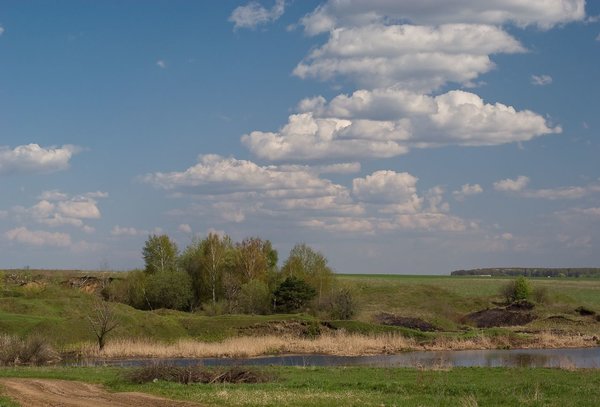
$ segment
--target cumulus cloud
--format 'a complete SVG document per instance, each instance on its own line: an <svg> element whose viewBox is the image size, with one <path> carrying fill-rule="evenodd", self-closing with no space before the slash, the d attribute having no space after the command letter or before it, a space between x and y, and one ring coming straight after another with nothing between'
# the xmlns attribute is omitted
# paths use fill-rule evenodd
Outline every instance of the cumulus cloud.
<svg viewBox="0 0 600 407"><path fill-rule="evenodd" d="M64 170L69 167L69 162L73 155L81 151L78 147L70 145L65 145L61 147L51 147L45 148L36 144L16 146L13 150L5 146L0 146L0 175L43 173L49 173Z"/></svg>
<svg viewBox="0 0 600 407"><path fill-rule="evenodd" d="M494 189L498 191L509 192L516 192L524 190L530 181L529 177L523 176L519 176L515 179L505 179L498 181L493 184Z"/></svg>
<svg viewBox="0 0 600 407"><path fill-rule="evenodd" d="M488 55L498 53L511 53L524 52L524 49L518 41L500 28L494 26L471 24L447 24L435 27L408 25L375 25L337 28L331 31L328 43L314 50L294 69L293 73L301 78L313 77L326 80L339 76L348 77L365 86L376 87L395 85L407 89L423 92L434 90L449 82L467 84L494 67Z"/></svg>
<svg viewBox="0 0 600 407"><path fill-rule="evenodd" d="M5 28L2 26L0 26L0 36L5 32Z"/></svg>
<svg viewBox="0 0 600 407"><path fill-rule="evenodd" d="M455 90L435 97L393 88L388 89L360 90L350 95L339 95L328 103L322 96L301 101L298 109L302 112L290 116L287 124L277 132L254 131L241 137L242 143L260 158L271 160L307 160L345 158L392 157L407 153L412 148L424 148L451 145L473 146L498 145L513 142L527 141L541 135L561 132L561 127L551 127L542 116L527 110L518 111L514 108L500 103L489 104L473 93Z"/></svg>
<svg viewBox="0 0 600 407"><path fill-rule="evenodd" d="M139 230L133 227L122 227L118 225L117 225L112 228L112 229L110 233L112 236L132 236L147 235L148 233L147 231L143 230Z"/></svg>
<svg viewBox="0 0 600 407"><path fill-rule="evenodd" d="M180 224L178 227L178 231L179 231L186 234L190 234L192 233L192 229L190 225L188 224Z"/></svg>
<svg viewBox="0 0 600 407"><path fill-rule="evenodd" d="M585 0L488 0L484 1L474 0L457 0L450 2L441 2L437 0L372 0L368 1L358 0L330 0L302 19L306 32L313 35L331 30L341 25L348 26L362 25L389 20L396 21L409 21L414 24L427 24L436 25L449 22L499 25L508 23L512 23L522 27L532 25L545 29L573 21L582 21L585 17Z"/></svg>
<svg viewBox="0 0 600 407"><path fill-rule="evenodd" d="M256 1L251 1L246 5L235 8L229 18L230 22L234 23L234 29L246 28L253 29L260 25L266 24L275 21L281 17L285 10L285 0L277 0L271 9L266 8Z"/></svg>
<svg viewBox="0 0 600 407"><path fill-rule="evenodd" d="M582 186L567 186L551 188L531 189L526 188L530 180L527 176L520 176L516 179L506 179L494 183L494 189L499 191L515 193L521 197L553 200L566 199L579 199L592 194L600 192L600 183L593 183Z"/></svg>
<svg viewBox="0 0 600 407"><path fill-rule="evenodd" d="M302 165L261 166L249 161L211 155L200 157L198 164L179 172L147 174L143 180L165 190L178 191L180 198L188 194L194 201L194 205L188 210L171 211L172 216L196 216L209 217L227 222L240 223L260 218L260 224L271 221L284 222L311 228L316 227L333 232L353 231L365 233L384 232L396 230L433 230L462 231L472 227L470 223L448 214L449 206L443 199L444 191L438 186L420 194L417 189L417 177L405 172L376 171L371 174L353 179L350 188L320 177L318 171Z"/></svg>
<svg viewBox="0 0 600 407"><path fill-rule="evenodd" d="M166 69L167 65L166 61L159 59L158 61L157 59L156 66L157 66L162 69Z"/></svg>
<svg viewBox="0 0 600 407"><path fill-rule="evenodd" d="M531 83L534 85L539 86L543 86L551 84L553 81L552 77L548 75L532 75L531 78Z"/></svg>
<svg viewBox="0 0 600 407"><path fill-rule="evenodd" d="M464 201L467 197L479 194L483 192L483 188L478 184L463 184L460 189L452 192L453 195L456 201Z"/></svg>
<svg viewBox="0 0 600 407"><path fill-rule="evenodd" d="M40 199L36 204L29 208L18 206L13 208L13 212L21 219L29 219L48 226L55 227L68 225L80 228L87 233L91 233L95 230L83 222L86 220L101 219L101 213L98 207L97 199L107 197L106 193L100 191L74 196L55 190L43 192L38 199Z"/></svg>
<svg viewBox="0 0 600 407"><path fill-rule="evenodd" d="M34 246L67 247L71 245L71 240L70 235L63 233L54 233L38 230L32 231L24 227L17 227L19 228L12 229L4 233L6 239L23 244Z"/></svg>

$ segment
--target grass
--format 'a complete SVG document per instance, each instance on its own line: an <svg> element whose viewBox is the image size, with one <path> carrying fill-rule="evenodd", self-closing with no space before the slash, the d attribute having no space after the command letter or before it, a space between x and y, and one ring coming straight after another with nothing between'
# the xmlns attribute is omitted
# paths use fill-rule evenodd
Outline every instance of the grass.
<svg viewBox="0 0 600 407"><path fill-rule="evenodd" d="M481 331L464 325L462 318L468 313L495 306L493 302L501 300L497 293L509 278L371 275L337 275L338 281L351 287L356 294L360 309L353 321L327 321L330 327L343 330L349 334L374 335L401 335L421 343L444 339L466 339L481 335ZM82 273L55 271L30 271L23 274L31 281L40 281L44 283L24 286L6 284L0 290L0 332L22 336L42 335L59 349L72 349L83 343L93 342L94 338L84 319L92 308L93 296L85 292L61 286L61 282L70 277ZM120 326L109 336L108 341L142 339L170 344L183 340L210 342L221 342L230 338L247 335L268 335L274 332L260 332L260 327L283 321L291 321L318 326L319 317L307 315L229 315L209 317L201 314L166 310L140 311L123 304L115 304ZM518 330L533 333L560 332L566 337L574 337L580 334L588 336L600 336L600 323L591 318L578 315L574 309L581 306L600 312L600 279L552 278L529 279L534 287L546 287L550 303L537 306L535 311L540 318L524 327L508 328L515 337L519 335ZM426 333L406 328L380 325L374 322L374 316L384 311L407 317L420 318L440 328L444 332ZM123 276L113 272L112 277Z"/></svg>
<svg viewBox="0 0 600 407"><path fill-rule="evenodd" d="M17 368L0 370L0 377L27 377L78 380L101 384L113 391L141 391L170 398L195 401L205 406L328 406L332 405L363 406L595 406L600 398L600 371L594 370L524 369L486 368L461 368L434 370L403 368L373 368L359 367L337 368L311 368L268 367L260 369L266 374L276 378L273 382L254 384L200 384L186 385L162 381L137 385L123 380L123 370L111 368Z"/></svg>

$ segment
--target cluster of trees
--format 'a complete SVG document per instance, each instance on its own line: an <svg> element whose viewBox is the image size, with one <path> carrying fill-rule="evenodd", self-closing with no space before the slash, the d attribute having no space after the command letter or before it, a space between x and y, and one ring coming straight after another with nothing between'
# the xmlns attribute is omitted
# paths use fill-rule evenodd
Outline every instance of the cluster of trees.
<svg viewBox="0 0 600 407"><path fill-rule="evenodd" d="M458 270L451 272L451 276L487 276L500 277L504 276L509 277L515 277L519 276L530 277L578 277L595 278L600 277L600 268L480 268L482 269Z"/></svg>
<svg viewBox="0 0 600 407"><path fill-rule="evenodd" d="M350 319L356 307L353 295L347 288L335 286L332 272L325 257L305 244L299 244L294 247L282 267L278 269L278 254L269 240L252 237L236 243L229 237L211 233L206 238L193 240L181 253L175 243L166 235L153 235L148 238L143 249L145 269L130 272L126 279L113 282L106 292L106 296L115 301L123 302L140 309L153 309L164 308L180 310L192 310L201 309L213 313L243 313L266 314L276 312L292 313L311 309L328 310L333 318Z"/></svg>

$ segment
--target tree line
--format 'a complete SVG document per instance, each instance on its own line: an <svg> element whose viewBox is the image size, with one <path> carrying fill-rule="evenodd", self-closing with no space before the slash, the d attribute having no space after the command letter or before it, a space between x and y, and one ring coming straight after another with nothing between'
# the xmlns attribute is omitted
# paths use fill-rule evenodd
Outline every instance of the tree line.
<svg viewBox="0 0 600 407"><path fill-rule="evenodd" d="M149 310L163 308L187 311L202 310L210 314L231 313L249 313L253 314L290 313L308 311L329 313L330 317L338 319L350 319L355 312L356 304L350 289L336 284L332 271L325 256L304 243L293 247L282 267L278 269L278 254L269 241L256 237L250 237L235 243L229 236L210 233L205 238L194 238L182 252L167 234L149 236L142 250L145 265L144 269L129 272L126 278L114 281L104 292L106 299L126 303L138 309Z"/></svg>
<svg viewBox="0 0 600 407"><path fill-rule="evenodd" d="M575 277L596 278L600 277L600 268L480 268L482 269L459 270L451 272L451 276L486 276L499 277L503 276L514 277L520 276L529 277Z"/></svg>

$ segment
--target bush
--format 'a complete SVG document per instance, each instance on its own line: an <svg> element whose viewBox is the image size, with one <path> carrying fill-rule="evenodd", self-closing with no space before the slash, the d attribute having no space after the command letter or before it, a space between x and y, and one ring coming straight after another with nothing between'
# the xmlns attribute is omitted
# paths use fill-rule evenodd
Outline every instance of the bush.
<svg viewBox="0 0 600 407"><path fill-rule="evenodd" d="M58 354L43 338L37 337L31 337L26 339L22 339L16 336L6 335L0 335L0 366L34 365L39 366L57 362L61 359Z"/></svg>
<svg viewBox="0 0 600 407"><path fill-rule="evenodd" d="M288 277L282 282L274 293L276 309L279 312L289 313L290 312L297 312L306 306L307 303L316 296L316 290L304 281L293 277Z"/></svg>
<svg viewBox="0 0 600 407"><path fill-rule="evenodd" d="M159 308L164 308L178 310L189 310L191 303L193 299L193 295L191 279L187 273L176 271L161 271L148 276L146 284L146 296L150 307L154 309Z"/></svg>
<svg viewBox="0 0 600 407"><path fill-rule="evenodd" d="M239 309L242 313L253 314L262 314L262 315L270 313L272 309L271 302L272 297L268 287L264 282L256 280L251 280L251 281L243 285L238 296L238 305Z"/></svg>
<svg viewBox="0 0 600 407"><path fill-rule="evenodd" d="M501 293L505 298L507 303L511 303L519 301L527 300L530 298L532 291L530 285L528 281L525 277L519 276L517 279L508 283L501 289Z"/></svg>
<svg viewBox="0 0 600 407"><path fill-rule="evenodd" d="M217 383L264 383L273 379L263 372L239 367L235 367L224 369L208 369L202 366L190 366L182 367L156 364L133 370L125 376L129 381L137 384L141 384L151 382L155 380L160 380L185 384L198 383L210 384Z"/></svg>
<svg viewBox="0 0 600 407"><path fill-rule="evenodd" d="M533 298L536 303L541 304L546 304L550 303L550 298L548 290L546 287L537 287L533 289Z"/></svg>
<svg viewBox="0 0 600 407"><path fill-rule="evenodd" d="M119 279L112 282L103 290L102 294L105 299L112 301L124 303L138 309L149 309L149 304L146 298L146 292L147 274L141 270L135 270L128 273L125 279Z"/></svg>
<svg viewBox="0 0 600 407"><path fill-rule="evenodd" d="M349 320L356 314L358 307L353 293L351 289L347 287L342 287L334 291L330 300L330 310L331 318L341 320Z"/></svg>

